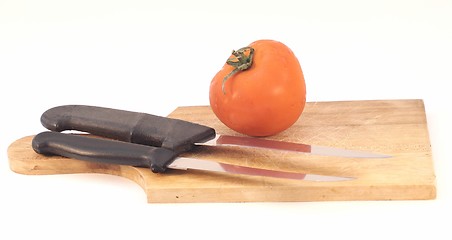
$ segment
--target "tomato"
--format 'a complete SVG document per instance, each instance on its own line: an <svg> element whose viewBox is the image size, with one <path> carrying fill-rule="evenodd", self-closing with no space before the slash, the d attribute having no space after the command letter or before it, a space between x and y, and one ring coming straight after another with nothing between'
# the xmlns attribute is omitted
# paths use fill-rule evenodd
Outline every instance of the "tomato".
<svg viewBox="0 0 452 240"><path fill-rule="evenodd" d="M247 47L234 51L223 67L212 79L209 93L210 105L213 111L220 121L230 128L240 133L252 136L270 136L282 132L294 124L298 119L303 111L306 101L306 89L304 76L298 60L292 51L287 46L280 42L272 40L259 40L252 43Z"/></svg>

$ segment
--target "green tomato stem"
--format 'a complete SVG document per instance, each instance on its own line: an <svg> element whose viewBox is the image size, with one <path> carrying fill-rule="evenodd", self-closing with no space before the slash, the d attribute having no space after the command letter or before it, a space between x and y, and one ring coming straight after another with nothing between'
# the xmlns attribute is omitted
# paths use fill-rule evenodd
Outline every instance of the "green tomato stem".
<svg viewBox="0 0 452 240"><path fill-rule="evenodd" d="M225 88L225 84L228 79L232 76L240 71L242 71L246 70L251 67L252 63L253 63L254 49L251 47L243 47L236 51L235 50L232 52L232 56L228 59L226 63L234 67L233 71L232 71L223 78L222 84L222 88L223 94L226 94Z"/></svg>

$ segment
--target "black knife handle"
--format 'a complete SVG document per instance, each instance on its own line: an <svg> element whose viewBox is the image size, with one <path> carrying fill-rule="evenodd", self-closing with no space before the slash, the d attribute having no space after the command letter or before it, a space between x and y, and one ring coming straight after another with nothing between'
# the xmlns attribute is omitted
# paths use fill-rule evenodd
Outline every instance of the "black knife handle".
<svg viewBox="0 0 452 240"><path fill-rule="evenodd" d="M148 167L154 172L164 172L169 164L176 158L176 154L172 151L168 149L111 140L71 134L67 134L56 132L42 132L35 136L32 141L32 146L35 152L46 155L57 155L80 160L112 164L126 165L140 167Z"/></svg>
<svg viewBox="0 0 452 240"><path fill-rule="evenodd" d="M162 117L149 114L92 106L77 105L66 105L52 108L43 113L41 117L41 122L43 126L52 131L76 130L122 141L159 147L170 149L178 153L184 152L192 149L195 143L201 143L214 138L216 134L214 129L209 127L181 120Z"/></svg>

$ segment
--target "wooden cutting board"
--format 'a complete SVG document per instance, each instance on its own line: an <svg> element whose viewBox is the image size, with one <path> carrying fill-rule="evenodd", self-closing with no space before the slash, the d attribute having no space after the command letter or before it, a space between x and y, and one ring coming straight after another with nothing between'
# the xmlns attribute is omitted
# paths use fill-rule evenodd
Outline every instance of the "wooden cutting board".
<svg viewBox="0 0 452 240"><path fill-rule="evenodd" d="M377 152L391 155L394 157L382 159L368 159L329 157L266 150L242 149L231 147L200 147L184 155L186 156L256 167L318 174L355 177L355 180L339 182L314 182L234 175L196 171L181 171L173 170L165 174L154 174L149 169L105 164L98 164L59 157L46 157L35 153L31 147L32 136L25 137L12 143L8 150L10 168L16 173L37 175L42 174L100 173L122 176L134 181L142 187L146 193L148 202L159 203L188 202L244 202L267 201L323 201L346 200L387 200L432 199L436 197L435 177L424 105L422 100L374 100L369 101L315 102L307 103L305 110L297 123L286 131L270 138L280 140ZM218 121L208 106L199 107L179 107L169 116L214 127L218 133L238 135Z"/></svg>

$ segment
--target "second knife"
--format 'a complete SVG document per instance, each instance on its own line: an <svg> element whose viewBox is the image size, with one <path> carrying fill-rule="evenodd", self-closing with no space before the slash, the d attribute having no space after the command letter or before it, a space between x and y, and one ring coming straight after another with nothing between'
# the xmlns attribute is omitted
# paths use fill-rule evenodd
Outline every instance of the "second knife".
<svg viewBox="0 0 452 240"><path fill-rule="evenodd" d="M278 141L261 138L222 135L216 134L215 129L191 122L143 113L101 107L81 105L65 105L52 108L43 113L41 117L41 122L43 126L52 131L76 130L89 133L95 135L127 142L166 148L178 153L189 151L196 145L226 145L244 147L263 148L284 151L291 151L316 155L358 158L386 158L391 156L384 154L352 150L290 142Z"/></svg>

